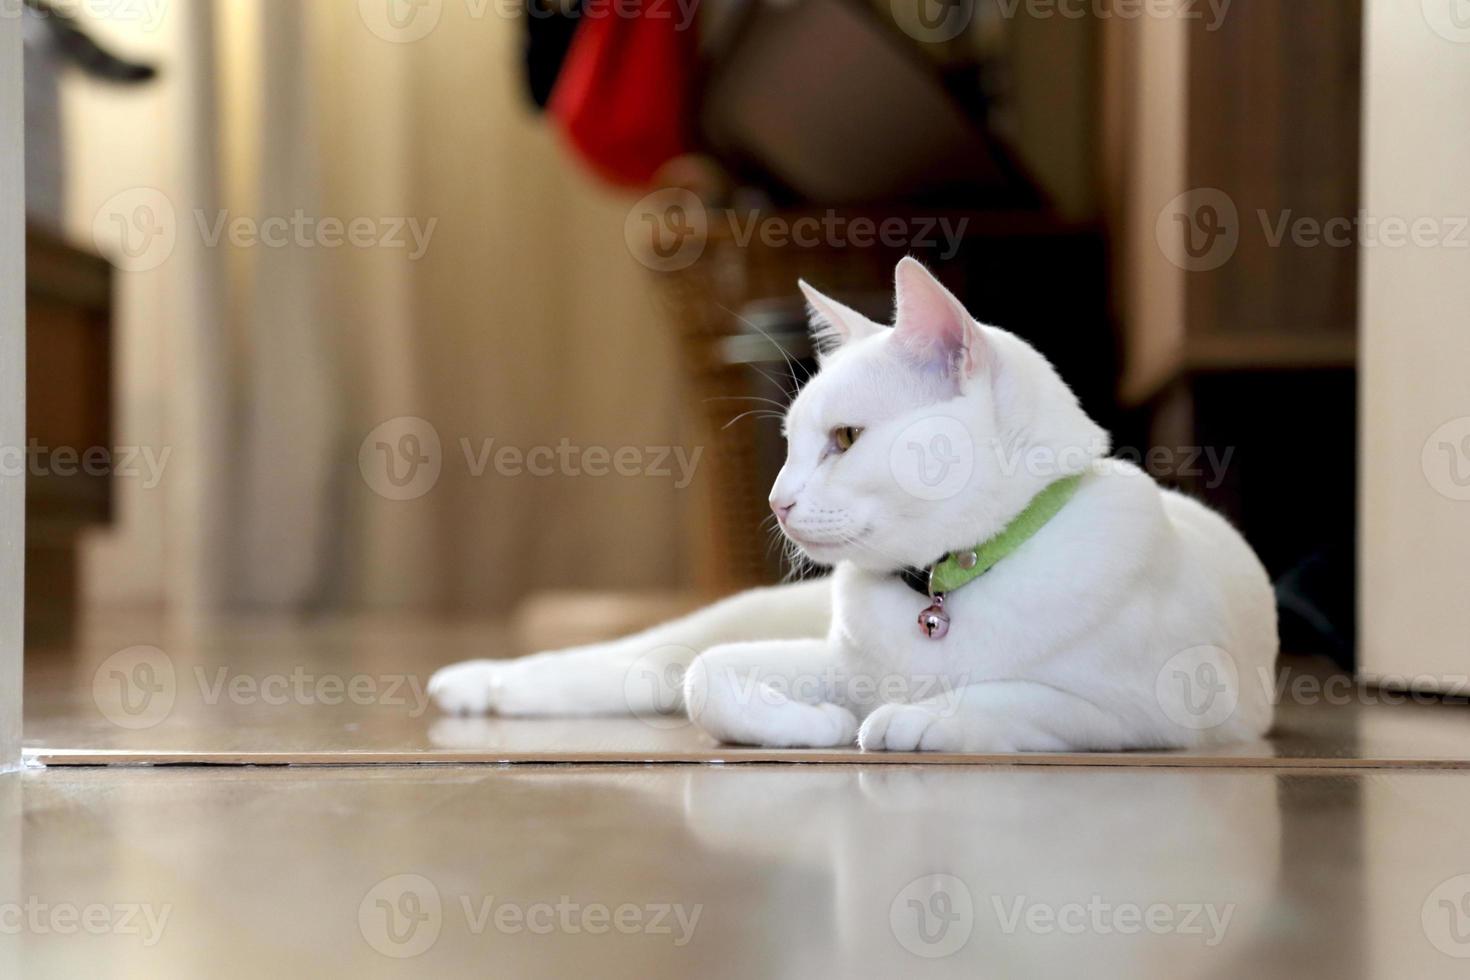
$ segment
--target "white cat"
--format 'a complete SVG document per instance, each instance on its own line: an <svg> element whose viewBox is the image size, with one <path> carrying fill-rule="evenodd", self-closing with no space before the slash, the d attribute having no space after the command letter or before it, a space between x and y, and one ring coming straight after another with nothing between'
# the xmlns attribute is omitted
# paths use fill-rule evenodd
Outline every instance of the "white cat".
<svg viewBox="0 0 1470 980"><path fill-rule="evenodd" d="M920 262L907 258L898 265L896 326L878 324L803 285L824 354L819 372L796 397L786 418L789 453L770 500L783 532L811 561L836 568L829 579L753 590L635 636L604 644L507 661L474 661L441 669L428 689L445 712L529 716L643 714L684 710L701 729L720 741L775 747L836 747L856 742L865 750L1006 753L1189 747L1256 738L1269 728L1273 711L1268 677L1278 649L1274 596L1262 565L1239 534L1222 517L1107 454L1110 441L1041 354L1009 332L978 324Z"/></svg>

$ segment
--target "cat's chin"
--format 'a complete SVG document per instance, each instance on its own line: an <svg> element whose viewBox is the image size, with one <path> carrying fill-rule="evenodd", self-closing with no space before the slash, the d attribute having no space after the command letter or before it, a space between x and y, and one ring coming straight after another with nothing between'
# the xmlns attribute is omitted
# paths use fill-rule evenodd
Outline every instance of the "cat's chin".
<svg viewBox="0 0 1470 980"><path fill-rule="evenodd" d="M783 530L785 537L800 550L805 557L821 565L833 565L842 560L851 547L849 542L824 542L810 539L790 530Z"/></svg>
<svg viewBox="0 0 1470 980"><path fill-rule="evenodd" d="M800 533L784 530L785 537L797 547L806 558L817 565L831 567L843 562L848 562L862 566L874 565L875 556L871 549L862 547L862 542L869 536L870 531L866 530L856 536L834 541L825 541L804 537Z"/></svg>

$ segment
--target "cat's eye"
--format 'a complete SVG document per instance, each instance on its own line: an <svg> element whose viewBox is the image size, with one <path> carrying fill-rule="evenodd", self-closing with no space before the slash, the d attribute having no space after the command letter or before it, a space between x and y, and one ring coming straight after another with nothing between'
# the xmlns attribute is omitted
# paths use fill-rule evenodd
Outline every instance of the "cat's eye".
<svg viewBox="0 0 1470 980"><path fill-rule="evenodd" d="M834 429L832 435L834 444L839 452L845 452L851 448L861 434L863 429L852 426L842 426Z"/></svg>

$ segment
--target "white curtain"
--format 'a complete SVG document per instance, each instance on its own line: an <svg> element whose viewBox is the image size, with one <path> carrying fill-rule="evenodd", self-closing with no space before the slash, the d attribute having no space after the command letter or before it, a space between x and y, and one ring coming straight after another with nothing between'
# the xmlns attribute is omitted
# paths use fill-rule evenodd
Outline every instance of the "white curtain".
<svg viewBox="0 0 1470 980"><path fill-rule="evenodd" d="M519 25L493 5L444 4L437 29L413 43L392 43L369 30L356 0L217 0L169 6L165 24L147 35L103 24L120 46L163 61L161 82L121 110L134 125L119 124L117 97L71 92L68 131L103 122L72 143L71 224L89 230L97 207L119 189L148 183L174 200L180 232L174 254L158 269L121 276L119 337L122 441L172 446L167 477L158 489L124 486L119 523L96 543L88 563L88 588L98 601L157 602L179 609L323 609L383 607L500 612L532 589L589 586L665 586L681 581L688 489L660 477L476 475L463 450L493 446L664 447L678 442L687 413L654 281L626 252L622 229L631 200L604 192L583 175L519 92ZM391 500L375 492L358 468L358 448L375 425L407 415L430 421L442 442L442 473L431 491L413 500ZM374 221L382 234L409 220L434 230L420 259L410 249L246 245L209 242L222 214L258 225L270 217Z"/></svg>

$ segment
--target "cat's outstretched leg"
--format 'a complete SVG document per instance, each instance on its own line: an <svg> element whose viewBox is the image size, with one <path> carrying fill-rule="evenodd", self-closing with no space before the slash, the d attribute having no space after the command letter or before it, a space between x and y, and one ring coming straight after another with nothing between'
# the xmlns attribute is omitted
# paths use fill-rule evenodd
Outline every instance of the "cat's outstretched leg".
<svg viewBox="0 0 1470 980"><path fill-rule="evenodd" d="M911 703L892 703L878 707L865 719L858 736L859 745L867 751L930 751L968 753L1062 752L1119 750L1154 746L1134 743L1151 740L1134 726L1079 696L1048 685L1026 681L992 681L957 688L939 696Z"/></svg>
<svg viewBox="0 0 1470 980"><path fill-rule="evenodd" d="M750 590L638 634L615 641L509 660L474 660L442 668L429 680L428 691L442 711L455 714L494 713L511 716L577 716L670 713L682 710L682 675L698 654L718 644L765 639L813 638L826 635L831 615L831 590L828 578L800 583Z"/></svg>
<svg viewBox="0 0 1470 980"><path fill-rule="evenodd" d="M789 640L731 644L713 648L698 658L688 672L685 683L685 702L692 722L720 742L775 747L821 748L853 744L857 731L857 717L846 703L849 688L837 659L826 640Z"/></svg>

